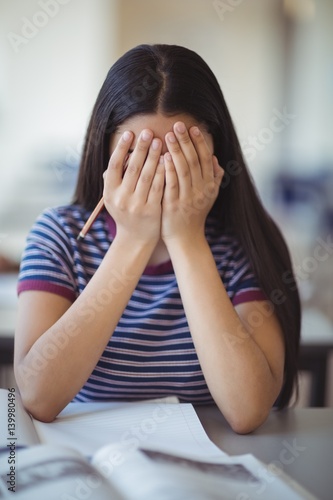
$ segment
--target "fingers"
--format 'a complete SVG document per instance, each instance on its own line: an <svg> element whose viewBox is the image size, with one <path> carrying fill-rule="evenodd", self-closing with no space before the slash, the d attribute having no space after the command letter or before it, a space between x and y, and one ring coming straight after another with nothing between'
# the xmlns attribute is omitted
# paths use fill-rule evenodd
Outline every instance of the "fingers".
<svg viewBox="0 0 333 500"><path fill-rule="evenodd" d="M186 137L181 138L183 139L182 145L178 140L174 132L169 132L165 137L167 147L169 152L165 154L166 175L168 173L168 181L166 178L166 186L168 188L170 181L172 185L176 176L177 178L179 186L178 187L179 191L177 191L180 197L187 197L190 193L192 185L192 182L190 166L187 159L190 156L189 149L195 152L192 144L192 146L187 142ZM175 189L173 189L171 193L175 194ZM186 132L187 137L188 139L188 134ZM193 155L192 157L192 163L193 161Z"/></svg>
<svg viewBox="0 0 333 500"><path fill-rule="evenodd" d="M111 156L108 168L103 174L104 182L104 192L113 193L118 189L118 195L128 199L132 196L133 201L138 204L144 204L149 200L157 200L161 203L165 181L164 170L164 159L161 155L162 147L162 142L159 138L153 137L153 132L148 129L144 129L139 135L135 146L132 151L130 148L134 140L134 135L130 132L125 132L120 138L116 147Z"/></svg>
<svg viewBox="0 0 333 500"><path fill-rule="evenodd" d="M124 132L118 142L111 156L107 171L103 174L104 179L115 188L121 184L129 193L134 191L138 185L148 185L152 179L152 171L155 170L159 160L162 146L162 142L158 139L153 139L153 134L151 130L145 129L140 134L136 144L133 150L130 149L134 139L134 134L128 130Z"/></svg>
<svg viewBox="0 0 333 500"><path fill-rule="evenodd" d="M191 188L195 188L199 189L203 181L208 181L214 177L212 154L203 134L197 126L186 129L185 124L181 122L176 122L172 131L166 135L166 141L169 152L171 153L173 162L177 173L180 185L180 194L186 196Z"/></svg>
<svg viewBox="0 0 333 500"><path fill-rule="evenodd" d="M132 143L133 139L133 133L129 131L125 131L122 135L118 142L114 151L111 156L110 161L109 159L108 169L104 172L103 177L106 184L112 184L115 188L121 184L123 175L123 169L126 158L129 154L130 147Z"/></svg>
<svg viewBox="0 0 333 500"><path fill-rule="evenodd" d="M134 192L143 167L145 163L150 148L153 135L151 131L146 129L141 132L136 145L134 149L128 162L128 166L124 175L123 180L123 185L125 189L129 192Z"/></svg>
<svg viewBox="0 0 333 500"><path fill-rule="evenodd" d="M156 211L156 206L160 205L163 196L165 184L165 172L164 157L160 156L158 164L155 171L154 175L148 194L147 198L147 202L152 204Z"/></svg>
<svg viewBox="0 0 333 500"><path fill-rule="evenodd" d="M190 176L193 185L201 176L201 170L200 159L194 146L193 142L185 125L183 122L177 122L174 126L174 137L176 137L176 144L173 143L172 154L175 165L180 175L185 177ZM186 159L185 164L187 168L184 168L184 162L182 162L182 156ZM177 149L177 144L179 145Z"/></svg>
<svg viewBox="0 0 333 500"><path fill-rule="evenodd" d="M201 166L201 172L203 179L211 179L214 175L213 158L212 153L209 149L208 145L202 132L197 126L189 128L189 134L191 138L192 142L197 154L199 163Z"/></svg>
<svg viewBox="0 0 333 500"><path fill-rule="evenodd" d="M164 156L165 178L165 189L163 197L164 202L170 204L179 198L179 186L177 173L175 168L171 154L168 151Z"/></svg>
<svg viewBox="0 0 333 500"><path fill-rule="evenodd" d="M151 143L148 151L147 156L141 169L138 176L134 174L135 170L133 167L133 172L131 172L131 164L136 161L136 155L133 160L134 152L130 159L128 168L124 177L124 180L127 181L127 178L130 178L129 185L133 184L135 177L138 179L134 188L138 196L142 197L147 199L155 177L158 165L159 166L162 147L162 142L159 138L154 138ZM159 185L159 181L156 181L158 185ZM156 182L154 188L154 190L156 186ZM160 174L161 167L159 171ZM130 175L133 173L134 175Z"/></svg>
<svg viewBox="0 0 333 500"><path fill-rule="evenodd" d="M163 201L170 206L177 206L177 200L181 200L188 205L192 206L200 207L205 210L210 208L217 197L224 171L220 166L216 157L212 154L204 135L197 126L192 127L187 131L183 123L179 122L173 126L173 132L166 134L166 141L169 152L165 154L165 172L166 180Z"/></svg>
<svg viewBox="0 0 333 500"><path fill-rule="evenodd" d="M212 139L195 125L188 130L183 122L176 122L172 130L165 135L165 140L168 152L164 156L164 165L161 159L162 141L154 136L152 130L146 129L141 131L134 148L132 145L134 141L134 134L129 131L124 132L118 142L110 160L108 169L104 178L107 189L115 189L120 186L123 194L134 194L144 200L152 199L161 186L165 188L164 199L172 201L178 198L190 198L193 194L193 190L200 193L208 183L220 184L223 174L223 170L218 164L217 160L212 154L212 143L208 145ZM162 186L161 175L163 171L165 175Z"/></svg>

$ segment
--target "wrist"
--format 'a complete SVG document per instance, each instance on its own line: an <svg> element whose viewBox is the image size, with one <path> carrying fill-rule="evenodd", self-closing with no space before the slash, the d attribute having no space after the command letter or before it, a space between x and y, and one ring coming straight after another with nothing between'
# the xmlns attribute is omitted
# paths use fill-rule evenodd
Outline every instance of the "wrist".
<svg viewBox="0 0 333 500"><path fill-rule="evenodd" d="M116 234L114 238L113 244L117 241L117 245L121 245L131 248L135 246L143 249L147 249L151 248L154 249L160 238L160 235L154 232L154 234L146 234L142 231L134 231L131 227L130 229L119 227L117 227Z"/></svg>
<svg viewBox="0 0 333 500"><path fill-rule="evenodd" d="M205 249L209 248L204 232L199 232L199 231L194 234L185 234L181 236L176 236L168 238L164 241L165 244L170 256L174 253L182 252L187 255L194 253L201 252Z"/></svg>
<svg viewBox="0 0 333 500"><path fill-rule="evenodd" d="M123 259L127 259L136 261L145 264L150 258L156 246L157 242L155 239L150 239L136 238L128 232L124 231L118 231L111 245L109 250L118 254Z"/></svg>

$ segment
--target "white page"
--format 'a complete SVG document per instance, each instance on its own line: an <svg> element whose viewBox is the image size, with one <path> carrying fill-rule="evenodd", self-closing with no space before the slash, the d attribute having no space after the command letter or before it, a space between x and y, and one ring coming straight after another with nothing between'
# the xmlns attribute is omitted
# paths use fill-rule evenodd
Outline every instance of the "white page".
<svg viewBox="0 0 333 500"><path fill-rule="evenodd" d="M38 445L16 451L15 475L11 485L14 491L8 490L7 477L9 466L6 455L0 453L0 498L27 500L76 500L80 499L117 500L124 500L123 496L118 493L112 485L76 451L54 446Z"/></svg>
<svg viewBox="0 0 333 500"><path fill-rule="evenodd" d="M7 446L11 441L16 443L16 447L38 444L39 440L31 418L24 408L19 394L17 389L14 393L14 397L9 397L9 391L6 389L0 389L0 447L2 448ZM14 422L9 422L15 427L8 427L9 421L9 414L14 420ZM9 411L9 402L11 410Z"/></svg>
<svg viewBox="0 0 333 500"><path fill-rule="evenodd" d="M286 499L291 500L315 500L313 496L289 478L285 477L282 471L266 467L252 455L232 456L223 456L218 459L202 458L198 460L185 460L181 457L170 456L154 452L150 457L137 451L128 453L116 444L101 448L94 457L93 463L113 486L121 492L127 500L181 500L189 498L193 500L212 500L216 499L231 500L265 499L276 500Z"/></svg>
<svg viewBox="0 0 333 500"><path fill-rule="evenodd" d="M146 403L137 402L135 403L71 403L62 411L54 422L50 423L34 422L40 441L45 444L54 444L72 447L86 456L92 456L98 449L107 444L117 442L132 450L138 447L151 446L171 452L178 453L186 452L202 456L226 456L223 452L210 441L203 428L192 405L186 404Z"/></svg>

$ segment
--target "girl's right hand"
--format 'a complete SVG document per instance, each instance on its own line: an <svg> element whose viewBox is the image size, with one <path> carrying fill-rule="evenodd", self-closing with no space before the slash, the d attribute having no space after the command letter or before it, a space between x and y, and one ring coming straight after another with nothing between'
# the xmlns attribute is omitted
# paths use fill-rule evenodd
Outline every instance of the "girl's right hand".
<svg viewBox="0 0 333 500"><path fill-rule="evenodd" d="M132 242L136 240L154 242L159 241L161 230L161 206L165 180L163 156L161 156L162 140L153 137L153 132L146 128L141 133L128 161L128 166L124 173L124 164L129 154L131 145L133 141L133 132L125 131L118 142L111 156L108 167L104 175L104 205L116 223L118 236L128 237Z"/></svg>

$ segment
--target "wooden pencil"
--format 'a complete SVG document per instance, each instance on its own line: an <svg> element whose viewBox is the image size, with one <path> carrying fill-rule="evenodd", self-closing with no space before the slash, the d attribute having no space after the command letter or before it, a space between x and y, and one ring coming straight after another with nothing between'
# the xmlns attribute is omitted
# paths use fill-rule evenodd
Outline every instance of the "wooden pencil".
<svg viewBox="0 0 333 500"><path fill-rule="evenodd" d="M84 239L91 226L94 222L104 207L104 198L102 197L99 201L95 208L84 225L77 238L77 240L79 240Z"/></svg>
<svg viewBox="0 0 333 500"><path fill-rule="evenodd" d="M79 240L84 239L87 233L94 222L104 207L104 198L102 197L99 201L95 208L84 225L77 238L77 240ZM124 163L123 174L124 174L128 166L128 164L131 153L127 153Z"/></svg>

